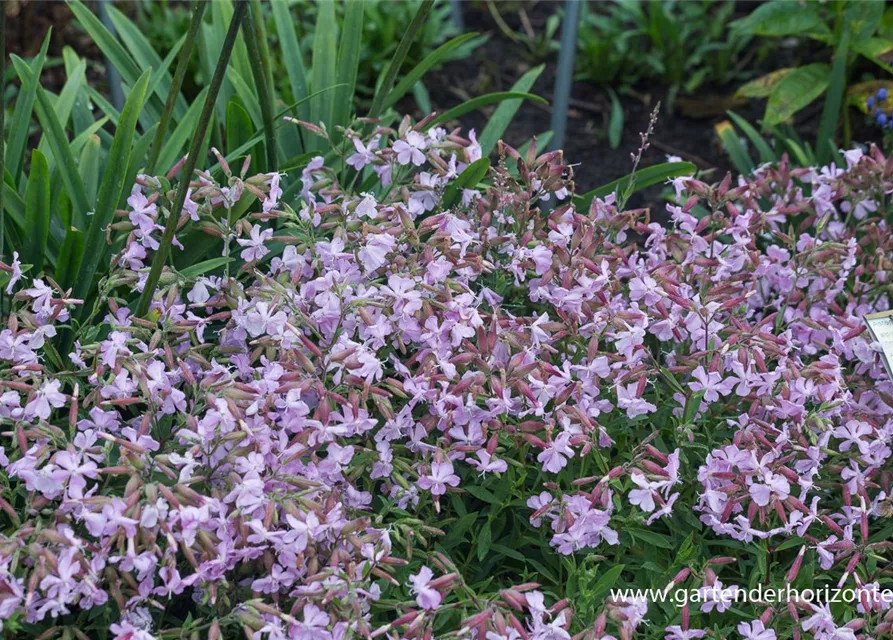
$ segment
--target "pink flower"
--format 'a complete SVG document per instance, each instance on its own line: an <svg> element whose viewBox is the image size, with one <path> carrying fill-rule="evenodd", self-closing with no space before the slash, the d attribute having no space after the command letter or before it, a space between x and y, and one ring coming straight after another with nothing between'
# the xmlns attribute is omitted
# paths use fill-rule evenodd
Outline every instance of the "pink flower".
<svg viewBox="0 0 893 640"><path fill-rule="evenodd" d="M406 133L405 140L398 140L394 143L393 148L397 155L397 161L402 165L407 165L411 163L417 166L421 166L425 161L425 157L423 150L427 148L427 143L423 135L415 131L410 131Z"/></svg>
<svg viewBox="0 0 893 640"><path fill-rule="evenodd" d="M257 261L264 257L269 251L263 244L273 236L273 229L266 229L262 231L258 225L254 225L251 229L250 238L246 239L237 239L238 244L246 248L241 252L240 257L247 262Z"/></svg>
<svg viewBox="0 0 893 640"><path fill-rule="evenodd" d="M445 462L436 462L431 464L431 471L429 475L421 476L418 481L418 485L423 489L429 490L435 497L446 493L447 485L455 487L460 484L460 478L454 474L453 462L447 461Z"/></svg>
<svg viewBox="0 0 893 640"><path fill-rule="evenodd" d="M416 595L416 602L418 606L426 610L433 610L437 608L442 600L442 595L435 589L428 586L434 576L432 570L426 566L422 566L417 574L409 576L409 579L412 584L411 593Z"/></svg>
<svg viewBox="0 0 893 640"><path fill-rule="evenodd" d="M574 457L574 450L569 446L570 434L566 432L561 432L549 445L547 448L538 454L537 460L543 464L543 469L552 473L557 473L566 466L568 459Z"/></svg>

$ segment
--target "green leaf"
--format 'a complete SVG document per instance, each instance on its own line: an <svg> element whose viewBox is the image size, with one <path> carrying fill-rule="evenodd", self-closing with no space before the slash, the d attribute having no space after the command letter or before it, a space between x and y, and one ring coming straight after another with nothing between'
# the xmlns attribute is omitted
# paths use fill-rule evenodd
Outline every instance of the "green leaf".
<svg viewBox="0 0 893 640"><path fill-rule="evenodd" d="M53 106L53 110L59 122L64 129L67 125L75 101L85 83L86 61L81 60L73 70L59 95L54 102ZM48 142L45 136L42 137L37 148L45 155L51 153ZM52 169L52 162L49 167Z"/></svg>
<svg viewBox="0 0 893 640"><path fill-rule="evenodd" d="M683 424L692 424L700 408L702 400L706 392L705 390L700 390L700 391L693 393L686 401L683 414Z"/></svg>
<svg viewBox="0 0 893 640"><path fill-rule="evenodd" d="M488 520L481 529L476 540L476 555L479 561L484 559L487 555L489 553L492 542L492 533L491 524Z"/></svg>
<svg viewBox="0 0 893 640"><path fill-rule="evenodd" d="M281 58L285 66L292 92L292 97L295 102L299 101L306 97L309 93L306 81L306 72L302 55L295 32L293 20L288 8L287 0L272 0L270 4L282 52ZM303 102L298 110L298 117L303 120L309 120L310 116L309 105Z"/></svg>
<svg viewBox="0 0 893 640"><path fill-rule="evenodd" d="M90 291L96 269L105 255L104 237L105 229L111 221L122 193L130 185L125 185L124 181L128 167L138 118L145 101L151 70L146 70L131 90L123 109L108 157L106 169L99 191L94 214L86 233L84 256L75 286L75 297L84 299Z"/></svg>
<svg viewBox="0 0 893 640"><path fill-rule="evenodd" d="M458 201L461 195L462 189L473 189L487 174L491 166L489 158L483 157L467 166L459 176L445 189L442 201L443 208L447 209L455 205Z"/></svg>
<svg viewBox="0 0 893 640"><path fill-rule="evenodd" d="M71 287L80 268L84 252L84 236L83 232L74 227L70 227L67 233L64 241L60 249L55 272L55 280L64 288Z"/></svg>
<svg viewBox="0 0 893 640"><path fill-rule="evenodd" d="M335 126L347 126L351 113L355 91L360 60L361 46L363 42L363 19L365 0L349 0L346 6L337 62L337 77L336 82L344 86L337 89L333 95L334 103L331 123ZM340 135L333 129L330 133L336 137Z"/></svg>
<svg viewBox="0 0 893 640"><path fill-rule="evenodd" d="M45 91L42 87L37 87L37 97L36 112L60 172L63 183L75 208L85 215L90 207L83 183L78 172L68 140ZM19 56L12 55L11 59L16 70L23 82L33 77L26 63Z"/></svg>
<svg viewBox="0 0 893 640"><path fill-rule="evenodd" d="M201 262L182 269L179 273L188 278L194 278L205 274L234 261L234 258L226 257L218 257Z"/></svg>
<svg viewBox="0 0 893 640"><path fill-rule="evenodd" d="M750 174L754 168L754 164L752 159L739 138L738 134L733 125L728 121L723 121L716 124L714 128L723 146L735 167L738 172L745 175Z"/></svg>
<svg viewBox="0 0 893 640"><path fill-rule="evenodd" d="M770 126L779 124L787 120L822 94L829 85L829 68L827 64L817 63L797 68L786 75L770 94L764 119L765 124Z"/></svg>
<svg viewBox="0 0 893 640"><path fill-rule="evenodd" d="M776 155L769 143L748 121L733 111L726 112L737 127L742 130L757 150L760 156L760 163L766 163L775 162L777 159Z"/></svg>
<svg viewBox="0 0 893 640"><path fill-rule="evenodd" d="M80 175L84 184L87 197L90 202L95 202L100 176L100 163L101 142L99 136L94 134L89 136L81 151L79 167ZM82 219L77 224L83 225Z"/></svg>
<svg viewBox="0 0 893 640"><path fill-rule="evenodd" d="M488 120L479 140L483 156L488 156L504 133L522 104L522 99L511 99L501 103ZM513 92L528 93L546 66L540 65L524 73L509 91Z"/></svg>
<svg viewBox="0 0 893 640"><path fill-rule="evenodd" d="M237 97L233 97L227 105L226 128L226 151L229 152L239 148L252 138L252 135L255 130L250 117L248 113L239 102ZM255 145L255 153L257 149L257 145Z"/></svg>
<svg viewBox="0 0 893 640"><path fill-rule="evenodd" d="M501 102L505 100L518 99L524 99L543 104L547 104L547 101L540 97L532 94L519 92L508 91L486 94L466 101L450 109L428 122L424 128L426 130L441 124L458 118L468 113L488 105Z"/></svg>
<svg viewBox="0 0 893 640"><path fill-rule="evenodd" d="M458 49L470 41L478 37L477 33L472 32L458 36L445 43L429 54L406 74L402 78L395 86L384 103L385 108L392 106L404 96L424 75L431 68L447 59Z"/></svg>
<svg viewBox="0 0 893 640"><path fill-rule="evenodd" d="M314 92L333 86L336 82L336 71L337 54L336 43L337 25L335 17L335 2L322 2L317 5L318 9L318 14L313 43L312 74L312 88ZM330 124L332 119L333 95L328 92L318 95L310 100L310 118L312 123L317 125L321 123ZM314 138L314 146L318 149L322 148L323 141Z"/></svg>
<svg viewBox="0 0 893 640"><path fill-rule="evenodd" d="M690 176L696 174L697 168L692 162L671 162L656 165L637 171L635 175L634 192L666 181L666 180L682 176ZM593 198L603 198L612 193L625 190L633 179L633 173L625 176L575 198L577 205L577 210L588 211Z"/></svg>
<svg viewBox="0 0 893 640"><path fill-rule="evenodd" d="M139 27L111 4L108 9L109 17L120 39L124 44L139 68L152 68L155 72L148 91L149 96L156 92L165 101L172 88L172 77L166 70L182 43L182 39L166 56L167 65L145 37ZM188 105L184 97L178 92L174 106L174 119L179 120L185 113Z"/></svg>
<svg viewBox="0 0 893 640"><path fill-rule="evenodd" d="M782 68L751 81L741 86L735 93L735 97L752 98L761 98L769 96L782 80L790 73L796 69L792 68Z"/></svg>
<svg viewBox="0 0 893 640"><path fill-rule="evenodd" d="M25 235L27 247L24 253L25 262L32 264L35 275L40 273L43 269L50 222L50 177L49 168L46 158L39 150L35 149L32 153L29 177L25 195Z"/></svg>
<svg viewBox="0 0 893 640"><path fill-rule="evenodd" d="M642 529L631 527L627 527L626 530L635 538L650 545L666 549L670 549L674 548L672 541L666 536Z"/></svg>
<svg viewBox="0 0 893 640"><path fill-rule="evenodd" d="M612 104L608 128L608 135L609 145L611 149L617 149L620 145L624 124L624 113L622 105L615 91L609 88L608 89Z"/></svg>
<svg viewBox="0 0 893 640"><path fill-rule="evenodd" d="M846 31L842 39L847 36L857 42L864 40L876 34L884 17L886 3L880 2L849 1L845 3L842 17Z"/></svg>
<svg viewBox="0 0 893 640"><path fill-rule="evenodd" d="M184 116L170 134L164 144L156 165L159 172L166 173L179 159L184 146L187 142L195 128L201 113L201 109L208 89L204 88L196 97Z"/></svg>
<svg viewBox="0 0 893 640"><path fill-rule="evenodd" d="M385 71L383 76L376 89L368 115L371 118L378 118L390 93L416 35L426 22L428 16L433 8L434 0L423 0L420 5L409 26L403 35L392 58Z"/></svg>
<svg viewBox="0 0 893 640"><path fill-rule="evenodd" d="M29 134L31 118L39 84L39 79L44 65L52 31L49 29L38 54L29 66L30 74L27 79L20 76L21 86L11 118L7 124L7 128L9 137L6 145L5 156L5 163L13 178L14 184L18 183L24 163L25 152Z"/></svg>
<svg viewBox="0 0 893 640"><path fill-rule="evenodd" d="M733 29L759 36L770 36L774 37L792 35L798 36L809 35L813 36L830 37L831 33L821 15L819 7L812 3L802 3L796 0L775 0L759 5L744 18L731 24Z"/></svg>
<svg viewBox="0 0 893 640"><path fill-rule="evenodd" d="M614 566L607 570L590 590L586 593L592 600L596 600L601 596L606 593L614 586L626 566L621 564Z"/></svg>
<svg viewBox="0 0 893 640"><path fill-rule="evenodd" d="M833 58L830 83L826 96L819 127L815 146L816 158L820 166L828 163L837 150L834 137L843 103L846 84L849 32L846 28ZM876 19L880 20L880 13Z"/></svg>

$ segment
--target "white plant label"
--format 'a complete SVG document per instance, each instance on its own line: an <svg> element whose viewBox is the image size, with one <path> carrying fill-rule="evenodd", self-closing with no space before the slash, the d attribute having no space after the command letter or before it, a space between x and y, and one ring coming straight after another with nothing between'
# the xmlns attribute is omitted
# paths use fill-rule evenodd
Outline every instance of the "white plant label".
<svg viewBox="0 0 893 640"><path fill-rule="evenodd" d="M882 359L889 375L893 380L893 369L891 369L891 362L893 362L893 311L887 311L865 315L864 319L874 341L880 345L882 350Z"/></svg>

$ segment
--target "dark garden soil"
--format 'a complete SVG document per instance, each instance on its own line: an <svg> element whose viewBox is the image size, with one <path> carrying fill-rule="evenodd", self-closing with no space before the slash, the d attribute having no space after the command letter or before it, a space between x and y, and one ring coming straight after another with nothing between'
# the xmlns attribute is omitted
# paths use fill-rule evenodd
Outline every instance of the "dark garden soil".
<svg viewBox="0 0 893 640"><path fill-rule="evenodd" d="M720 181L726 172L735 171L714 130L714 125L727 119L726 110L732 108L751 122L757 122L766 106L764 101L729 102L735 86L719 87L713 95L679 96L672 112L666 108L668 87L662 86L635 87L633 91L621 95L625 121L621 143L617 149L610 149L606 135L611 105L608 93L602 87L578 79L573 83L565 143L566 159L574 163L578 192L589 190L628 174L632 167L630 155L640 146L640 133L647 129L650 114L658 102L664 104L650 146L644 155L643 166L663 162L669 154L693 162L712 181ZM443 111L471 97L490 92L508 90L523 73L543 61L546 67L531 92L551 100L557 68L557 52L544 61L531 58L524 44L512 41L501 32L492 16L482 3L462 2L465 29L490 35L488 42L474 52L470 58L451 62L425 77L435 111ZM550 128L551 110L549 106L524 102L505 135L506 143L519 145ZM814 140L822 105L820 100L799 114L795 125L805 140ZM562 9L564 2L554 1L537 2L527 14L535 31L540 34L549 15ZM865 124L861 115L853 113L854 142L876 142L880 140L879 131ZM475 128L479 133L486 123L488 114L478 112L462 118L463 129ZM517 18L506 8L502 16L512 28L520 29ZM637 204L652 204L660 189L654 189Z"/></svg>

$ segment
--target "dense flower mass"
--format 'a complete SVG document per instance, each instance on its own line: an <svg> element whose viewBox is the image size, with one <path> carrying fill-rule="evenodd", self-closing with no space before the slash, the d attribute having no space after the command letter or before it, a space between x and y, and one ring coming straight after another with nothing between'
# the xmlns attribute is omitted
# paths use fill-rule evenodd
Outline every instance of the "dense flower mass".
<svg viewBox="0 0 893 640"><path fill-rule="evenodd" d="M81 637L100 627L116 638L209 637L549 640L649 637L868 638L890 632L886 603L842 609L808 602L734 603L734 591L759 582L888 586L893 386L861 317L888 308L891 235L887 222L893 167L878 151L846 153L846 166L792 170L785 162L712 187L692 177L674 179L667 226L649 222L648 210L626 210L616 197L579 199L561 153L500 147L500 162L488 171L475 137L406 121L396 130L348 133L351 149L339 160L311 159L291 191L280 188L281 175L236 176L221 157L224 185L207 171L195 175L174 246L187 247L196 266L166 270L148 317L134 317L124 303L143 286L173 198L167 180L142 175L110 235L120 248L93 315L102 326L78 332L66 323L77 301L45 279L4 264L17 305L0 334L3 481L0 520L0 617L6 630L26 637L51 628ZM608 598L614 585L679 586L723 595L681 609L645 600Z"/></svg>

